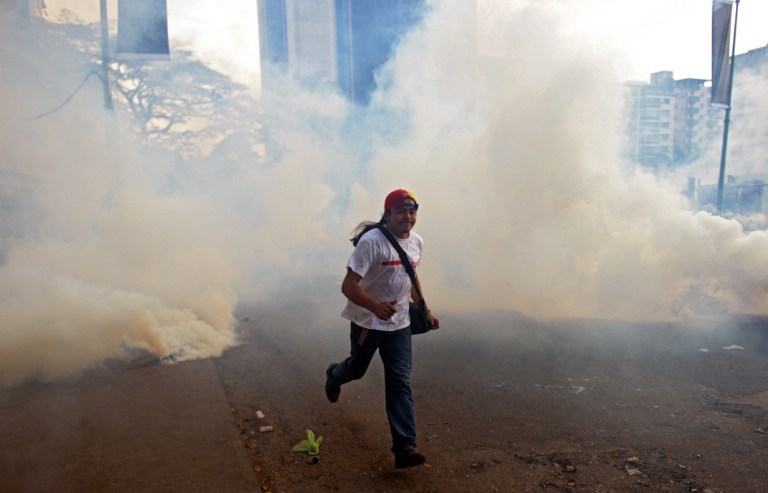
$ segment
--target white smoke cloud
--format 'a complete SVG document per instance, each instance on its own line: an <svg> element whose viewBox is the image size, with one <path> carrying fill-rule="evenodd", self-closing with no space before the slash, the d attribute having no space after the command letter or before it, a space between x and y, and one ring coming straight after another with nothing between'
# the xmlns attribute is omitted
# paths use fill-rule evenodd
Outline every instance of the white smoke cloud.
<svg viewBox="0 0 768 493"><path fill-rule="evenodd" d="M236 238L237 221L221 221L225 209L209 195L163 190L162 182L174 172L173 161L148 149L138 149L124 136L118 137L119 121L102 111L101 86L95 79L61 110L39 119L24 119L61 102L85 71L80 58L64 47L52 45L38 51L33 41L47 39L43 30L25 31L30 26L14 18L4 20L0 59L4 68L0 106L0 147L3 247L0 265L0 334L5 342L0 350L0 385L12 385L35 377L46 380L66 377L109 358L125 358L141 350L177 360L219 355L236 341L233 316L241 274L236 260L243 256Z"/></svg>
<svg viewBox="0 0 768 493"><path fill-rule="evenodd" d="M622 103L621 82L609 69L612 60L560 29L564 20L543 9L530 9L505 17L497 17L497 43L508 48L506 55L490 60L475 59L463 22L467 13L439 3L425 30L412 36L389 69L393 91L380 96L383 105L394 101L408 109L413 129L405 145L378 154L372 166L382 181L392 184L406 175L424 203L420 226L429 247L424 274L428 293L435 293L435 277L439 278L439 297L448 307L469 306L514 309L539 317L579 316L648 319L707 316L729 313L766 313L766 232L744 233L739 223L688 210L676 189L648 175L624 173L618 158L624 125L619 119Z"/></svg>
<svg viewBox="0 0 768 493"><path fill-rule="evenodd" d="M266 162L255 153L178 164L173 158L132 147L125 135L108 140L109 121L99 110L101 88L93 88L57 115L32 122L2 122L0 137L4 194L25 200L0 225L10 232L0 265L0 386L36 378L57 379L109 358L126 358L140 350L181 359L215 356L237 342L233 314L239 301L268 300L285 285L295 286L295 298L306 296L300 286L320 277L341 279L349 250L348 233L362 219L378 219L386 193L401 186L414 190L422 205L417 229L427 240L422 275L426 295L435 312L494 307L540 317L619 317L631 320L713 316L728 313L766 313L768 238L763 230L745 234L738 222L687 210L677 190L651 176L626 172L620 162L622 87L609 56L561 27L564 20L542 6L500 11L489 28L497 49L478 53L477 23L467 23L467 1L435 4L423 27L406 37L392 62L378 74L382 88L369 109L354 108L335 94L313 94L285 84L286 96L265 101ZM22 114L58 100L54 93L40 100L37 86L21 74L38 73L15 57L15 43L3 42L3 72L0 114ZM53 46L35 55L40 63L62 58ZM67 72L58 62L51 73Z"/></svg>

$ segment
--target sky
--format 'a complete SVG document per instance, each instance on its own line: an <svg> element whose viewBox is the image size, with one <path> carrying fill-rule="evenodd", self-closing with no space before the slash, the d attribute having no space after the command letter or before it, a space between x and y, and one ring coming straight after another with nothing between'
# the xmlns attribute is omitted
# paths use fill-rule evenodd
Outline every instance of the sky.
<svg viewBox="0 0 768 493"><path fill-rule="evenodd" d="M645 80L651 72L670 70L675 73L675 78L711 78L711 22L712 2L708 0L654 0L611 2L592 0L576 2L553 1L549 2L527 2L533 4L550 3L567 15L575 35L594 39L614 50L622 65L621 71L627 79ZM768 44L768 2L760 0L741 0L737 36L737 54Z"/></svg>
<svg viewBox="0 0 768 493"><path fill-rule="evenodd" d="M533 9L555 12L564 20L562 28L575 38L592 44L594 50L606 53L613 61L613 69L625 80L647 80L650 73L663 70L672 70L677 78L711 78L711 0L654 0L613 2L602 0L583 0L576 2L561 0L478 0L480 32L486 34L493 32L498 11L524 13ZM228 2L212 2L205 0L168 0L169 30L173 49L190 49L214 68L228 74L236 81L258 87L259 61L258 44L257 0L232 0ZM768 44L768 3L764 0L741 0L736 45L737 55ZM70 8L86 19L98 19L98 2L90 0L46 0L49 17L54 18L61 8ZM117 13L116 1L109 0L110 19Z"/></svg>

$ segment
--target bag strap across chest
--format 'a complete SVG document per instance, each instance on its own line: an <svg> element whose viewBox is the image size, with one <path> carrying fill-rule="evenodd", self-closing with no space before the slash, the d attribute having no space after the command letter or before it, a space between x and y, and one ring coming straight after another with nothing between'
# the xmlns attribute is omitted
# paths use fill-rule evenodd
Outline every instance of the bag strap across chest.
<svg viewBox="0 0 768 493"><path fill-rule="evenodd" d="M416 276L412 265L405 252L391 233L384 225L378 225L379 229L393 246L398 254L402 263L412 282L412 284L418 294L419 298L423 300L423 297L420 291L418 283L416 281Z"/></svg>

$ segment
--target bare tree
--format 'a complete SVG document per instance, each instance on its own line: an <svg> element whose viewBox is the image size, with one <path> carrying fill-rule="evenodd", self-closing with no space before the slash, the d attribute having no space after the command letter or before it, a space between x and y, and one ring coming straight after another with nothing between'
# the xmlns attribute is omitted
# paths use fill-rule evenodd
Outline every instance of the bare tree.
<svg viewBox="0 0 768 493"><path fill-rule="evenodd" d="M177 52L171 62L112 62L110 68L116 105L122 113L128 115L135 130L140 134L147 144L164 146L176 150L186 157L192 157L207 153L216 144L235 134L242 134L255 143L259 141L261 126L258 121L258 104L249 94L247 88L234 83L228 78L191 58L189 53Z"/></svg>
<svg viewBox="0 0 768 493"><path fill-rule="evenodd" d="M187 51L174 51L171 61L126 61L111 59L108 70L117 118L134 131L134 135L148 145L164 147L178 152L186 159L209 154L215 146L232 136L242 136L255 148L261 140L260 106L245 86L235 83L225 75L210 68ZM41 50L55 49L58 55L33 68L41 87L65 88L76 92L70 98L74 97L89 77L96 75L101 78L101 50L98 25L84 23L69 11L63 11L58 23L40 22L30 23L28 35ZM55 110L65 107L50 103ZM63 98L67 94L66 89L59 97Z"/></svg>

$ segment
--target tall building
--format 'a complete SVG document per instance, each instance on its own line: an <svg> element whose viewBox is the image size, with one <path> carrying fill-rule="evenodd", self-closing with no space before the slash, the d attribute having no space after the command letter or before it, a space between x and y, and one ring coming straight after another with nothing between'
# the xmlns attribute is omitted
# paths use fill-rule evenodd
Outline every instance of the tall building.
<svg viewBox="0 0 768 493"><path fill-rule="evenodd" d="M627 152L630 159L649 169L661 171L706 157L706 164L720 163L723 140L725 109L711 106L711 82L703 79L689 79L675 80L671 71L651 73L650 82L630 82L626 84L626 105L628 140ZM724 211L741 214L768 212L768 78L768 45L735 57L730 119L726 159L726 179L722 206ZM691 177L686 193L698 207L713 208L717 205L718 184L700 184L696 177Z"/></svg>
<svg viewBox="0 0 768 493"><path fill-rule="evenodd" d="M674 81L672 77L672 72L658 72L651 75L651 83L632 82L627 85L629 105L628 111L630 144L629 148L631 157L636 161L647 167L659 168L670 164L674 157L674 130L675 120Z"/></svg>
<svg viewBox="0 0 768 493"><path fill-rule="evenodd" d="M650 82L627 82L628 154L631 159L649 169L661 170L698 159L704 152L716 150L718 160L723 138L724 109L710 106L711 87L708 80L700 79L675 80L671 71L651 73ZM743 174L768 174L768 46L735 56L727 161Z"/></svg>
<svg viewBox="0 0 768 493"><path fill-rule="evenodd" d="M631 82L626 85L627 93L627 109L629 142L628 153L632 160L650 169L661 170L698 158L703 150L711 145L716 136L722 134L722 123L723 113L721 109L709 107L710 90L706 80L700 79L689 79L675 80L671 71L651 73L650 82Z"/></svg>
<svg viewBox="0 0 768 493"><path fill-rule="evenodd" d="M674 164L685 163L693 161L701 157L703 153L712 148L722 135L724 113L722 108L710 106L711 87L706 79L689 79L675 80L676 107L675 112L676 119L675 132L675 155Z"/></svg>
<svg viewBox="0 0 768 493"><path fill-rule="evenodd" d="M397 43L407 31L420 21L425 8L425 0L258 0L262 72L262 92L267 93L280 89L280 77L290 76L309 88L333 86L350 99L360 104L367 104L376 88L375 71L391 57Z"/></svg>
<svg viewBox="0 0 768 493"><path fill-rule="evenodd" d="M273 89L279 83L277 76L289 75L300 81L321 85L335 82L337 77L334 0L259 0L258 5L261 60L262 72L262 86L267 90Z"/></svg>
<svg viewBox="0 0 768 493"><path fill-rule="evenodd" d="M425 0L336 0L338 63L338 76L339 86L343 93L358 103L366 103L376 88L376 83L374 78L375 70L385 63L390 57L396 44L408 30L420 21L425 7Z"/></svg>

